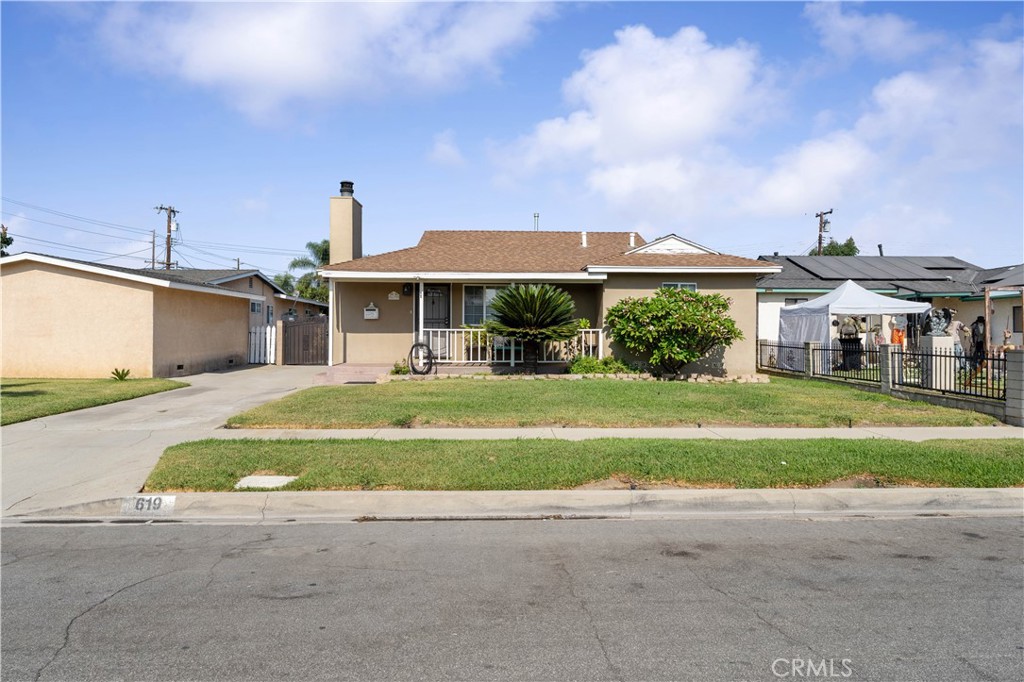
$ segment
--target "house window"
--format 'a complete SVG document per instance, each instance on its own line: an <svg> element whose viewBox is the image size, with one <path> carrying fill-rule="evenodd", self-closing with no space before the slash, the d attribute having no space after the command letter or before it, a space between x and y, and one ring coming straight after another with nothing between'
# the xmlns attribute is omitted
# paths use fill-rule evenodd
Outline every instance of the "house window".
<svg viewBox="0 0 1024 682"><path fill-rule="evenodd" d="M266 321L268 325L274 321L273 314L274 310L273 305L267 305L266 314Z"/></svg>
<svg viewBox="0 0 1024 682"><path fill-rule="evenodd" d="M661 285L662 288L683 289L693 292L697 292L697 287L696 283L686 282L663 282Z"/></svg>
<svg viewBox="0 0 1024 682"><path fill-rule="evenodd" d="M251 313L256 314L262 313L262 309L263 305L261 302L251 301L250 304L250 309Z"/></svg>
<svg viewBox="0 0 1024 682"><path fill-rule="evenodd" d="M786 298L784 305L787 306L795 305L801 303L807 302L809 300L806 298Z"/></svg>
<svg viewBox="0 0 1024 682"><path fill-rule="evenodd" d="M1024 306L1013 306L1012 311L1012 331L1015 333L1021 333L1024 329Z"/></svg>
<svg viewBox="0 0 1024 682"><path fill-rule="evenodd" d="M505 287L490 285L484 286L466 285L464 289L463 306L463 321L464 325L477 326L482 325L485 321L494 319L494 315L491 305L496 294Z"/></svg>

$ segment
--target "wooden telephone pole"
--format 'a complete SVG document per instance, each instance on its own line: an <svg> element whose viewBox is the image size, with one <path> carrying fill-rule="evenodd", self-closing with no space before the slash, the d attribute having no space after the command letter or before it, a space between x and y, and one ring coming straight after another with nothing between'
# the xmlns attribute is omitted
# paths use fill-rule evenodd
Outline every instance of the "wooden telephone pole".
<svg viewBox="0 0 1024 682"><path fill-rule="evenodd" d="M164 206L162 205L155 208L156 212L166 212L167 217L166 236L166 248L164 269L171 270L171 237L173 221L174 217L180 212L171 206Z"/></svg>
<svg viewBox="0 0 1024 682"><path fill-rule="evenodd" d="M819 229L818 240L817 255L821 257L823 250L823 236L827 229L830 222L825 216L831 215L834 209L830 209L827 211L820 212L814 215L819 219Z"/></svg>

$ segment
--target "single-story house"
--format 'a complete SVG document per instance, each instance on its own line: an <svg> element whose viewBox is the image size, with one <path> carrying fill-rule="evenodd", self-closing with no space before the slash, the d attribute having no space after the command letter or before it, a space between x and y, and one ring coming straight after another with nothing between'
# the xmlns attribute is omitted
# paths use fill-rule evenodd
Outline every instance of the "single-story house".
<svg viewBox="0 0 1024 682"><path fill-rule="evenodd" d="M505 364L516 361L515 343L481 348L479 332L469 331L490 318L490 302L499 289L512 283L552 283L569 292L575 303L577 316L590 322L580 341L596 354L613 353L630 361L629 354L609 341L604 321L608 309L624 298L648 296L662 286L684 287L706 293L720 293L732 300L730 313L745 337L700 370L739 375L755 372L756 314L756 277L781 270L771 263L723 254L673 234L648 242L635 232L440 230L425 232L416 246L362 258L362 206L353 196L352 183L343 182L339 196L331 197L331 264L319 271L330 287L330 363L392 363L406 357L414 341L427 340L443 364ZM547 359L555 362L561 357L554 352Z"/></svg>
<svg viewBox="0 0 1024 682"><path fill-rule="evenodd" d="M931 303L933 307L956 309L956 319L968 325L979 316L985 316L986 289L990 298L989 317L989 342L992 347L1004 345L1004 331L1010 331L1010 345L1022 345L1021 309L1024 286L1024 267L1017 265L987 270L955 257L857 256L789 256L775 254L768 256L759 256L759 260L782 265L782 271L763 276L757 281L758 311L758 339L778 340L779 311L783 306L801 303L830 292L849 279L872 292L896 298ZM889 319L869 320L868 327L881 325L883 336L890 338ZM908 340L913 340L916 330L912 325L908 330Z"/></svg>
<svg viewBox="0 0 1024 682"><path fill-rule="evenodd" d="M279 319L312 317L327 313L327 304L322 302L286 293L279 285L260 271L255 269L244 270L234 269L175 269L174 274L183 280L203 285L213 285L258 296L259 300L254 299L250 303L249 327L271 324ZM146 270L142 272L159 274L165 270Z"/></svg>
<svg viewBox="0 0 1024 682"><path fill-rule="evenodd" d="M109 376L113 368L129 369L132 377L173 377L246 365L251 302L263 300L263 296L210 284L199 283L176 270L138 270L31 253L22 253L0 259L0 301L2 305L2 331L0 351L0 376L14 377L88 378Z"/></svg>

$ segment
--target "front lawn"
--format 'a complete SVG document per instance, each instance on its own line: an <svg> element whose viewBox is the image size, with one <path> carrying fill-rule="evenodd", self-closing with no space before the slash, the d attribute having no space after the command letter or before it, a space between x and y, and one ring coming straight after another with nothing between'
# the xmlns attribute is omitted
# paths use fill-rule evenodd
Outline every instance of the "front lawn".
<svg viewBox="0 0 1024 682"><path fill-rule="evenodd" d="M606 379L510 381L491 381L468 378L428 381L411 381L380 384L317 387L301 391L230 418L227 426L238 428L344 428L408 426L504 427L557 425L561 426L626 427L716 425L805 427L864 425L932 426L966 426L995 424L997 420L979 413L896 399L833 383L773 377L770 384L699 384L680 382L647 382Z"/></svg>
<svg viewBox="0 0 1024 682"><path fill-rule="evenodd" d="M868 477L886 485L908 484L949 487L1007 487L1024 485L1024 463L1020 442L1012 439L966 441L940 440L918 443L889 440L707 440L605 439L577 442L550 440L457 441L433 440L202 440L169 447L146 482L145 491L231 491L240 478L256 473L299 476L285 490L403 489L408 490L521 490L566 489L614 477L646 484L662 482L703 487L811 487L853 477Z"/></svg>
<svg viewBox="0 0 1024 682"><path fill-rule="evenodd" d="M186 383L164 379L129 379L121 382L110 379L54 379L33 378L29 379L0 379L0 424L5 425L45 416L126 400L186 386Z"/></svg>

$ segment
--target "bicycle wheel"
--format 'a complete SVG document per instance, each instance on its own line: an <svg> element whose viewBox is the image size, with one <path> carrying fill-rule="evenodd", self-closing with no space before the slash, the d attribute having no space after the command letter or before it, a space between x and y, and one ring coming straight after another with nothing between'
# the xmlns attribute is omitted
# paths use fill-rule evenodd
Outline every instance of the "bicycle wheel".
<svg viewBox="0 0 1024 682"><path fill-rule="evenodd" d="M408 356L408 365L412 373L418 375L425 375L430 373L434 366L434 355L429 345L425 343L417 343L412 346Z"/></svg>

